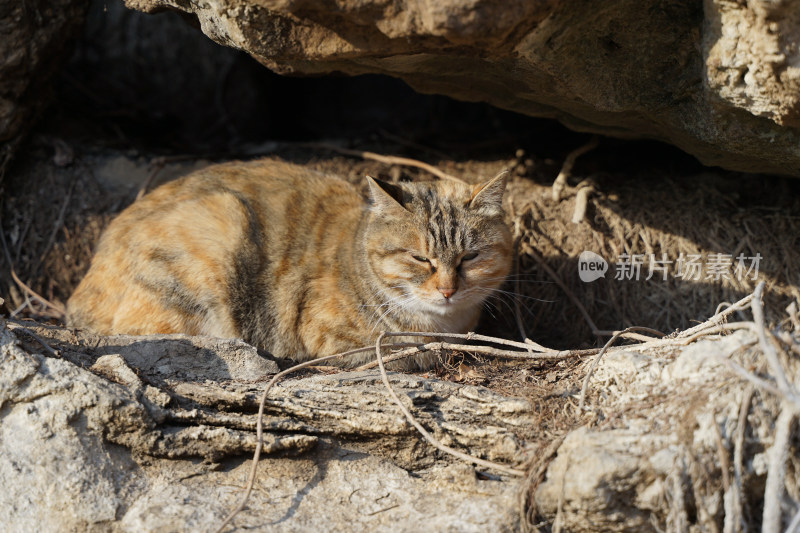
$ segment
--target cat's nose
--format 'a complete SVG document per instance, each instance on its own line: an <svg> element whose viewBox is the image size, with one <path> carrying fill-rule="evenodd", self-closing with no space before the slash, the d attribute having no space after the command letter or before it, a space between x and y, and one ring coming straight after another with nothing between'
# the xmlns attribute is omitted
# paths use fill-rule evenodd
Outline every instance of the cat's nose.
<svg viewBox="0 0 800 533"><path fill-rule="evenodd" d="M456 292L458 288L454 288L438 287L439 292L446 298L448 299L452 297Z"/></svg>

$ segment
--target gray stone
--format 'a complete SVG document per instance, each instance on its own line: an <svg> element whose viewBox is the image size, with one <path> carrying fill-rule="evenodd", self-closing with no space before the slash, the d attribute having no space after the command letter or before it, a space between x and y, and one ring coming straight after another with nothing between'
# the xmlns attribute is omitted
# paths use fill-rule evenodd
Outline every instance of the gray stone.
<svg viewBox="0 0 800 533"><path fill-rule="evenodd" d="M163 531L206 530L220 522L239 500L250 466L248 456L254 449L258 394L266 374L274 373L276 366L242 341L179 336L104 337L26 323L8 329L0 320L0 486L0 518L4 531L58 530ZM259 465L258 483L246 509L236 518L235 525L258 531L420 531L512 531L518 527L517 484L514 479L478 480L472 466L457 464L422 441L391 402L374 371L295 379L273 389L265 418L265 457ZM392 381L430 430L458 449L514 464L525 454L515 433L531 423L530 404L476 388L393 374ZM31 331L55 349L60 358L39 355Z"/></svg>
<svg viewBox="0 0 800 533"><path fill-rule="evenodd" d="M631 347L601 362L591 379L588 405L596 415L594 427L585 426L567 434L534 497L538 511L565 530L580 532L607 531L703 531L722 530L723 521L732 521L732 509L723 507L723 501L732 499L732 488L724 486L720 454L725 454L729 470L733 460L734 434L739 424L746 423L747 442L742 467L743 505L753 513L752 522L758 523L765 475L757 460L771 444L775 421L782 406L771 396L757 393L747 411L753 414L741 422L738 415L747 384L733 377L721 360L736 353L736 360L752 361L758 352L748 352L746 348L755 344L755 334L745 330L714 340L700 340L688 346L642 350ZM789 382L800 382L800 359L785 361ZM786 510L794 507L797 478L787 480ZM695 516L689 519L689 509L695 509Z"/></svg>
<svg viewBox="0 0 800 533"><path fill-rule="evenodd" d="M209 0L205 2L169 0L125 0L128 6L145 11L169 8L196 14L204 33L221 44L244 50L277 73L310 74L341 72L349 74L380 73L401 78L421 92L445 94L462 100L481 101L533 116L556 118L574 129L621 137L644 137L672 142L707 164L753 172L771 172L800 176L797 89L800 73L796 59L800 26L793 2L762 0L744 3L719 0L612 0L604 2L573 2L550 0L403 2L341 0L335 3L280 0Z"/></svg>

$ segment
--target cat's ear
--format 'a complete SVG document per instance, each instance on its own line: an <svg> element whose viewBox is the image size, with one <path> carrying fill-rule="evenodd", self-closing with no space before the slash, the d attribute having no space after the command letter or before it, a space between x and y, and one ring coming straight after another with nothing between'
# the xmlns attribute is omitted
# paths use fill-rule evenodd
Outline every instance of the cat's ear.
<svg viewBox="0 0 800 533"><path fill-rule="evenodd" d="M403 197L403 192L401 188L385 181L366 176L369 187L373 208L378 212L397 215L406 215L408 212L402 203Z"/></svg>
<svg viewBox="0 0 800 533"><path fill-rule="evenodd" d="M504 170L492 179L484 183L473 186L472 196L467 204L470 209L485 209L498 212L502 210L502 201L507 181L508 171Z"/></svg>

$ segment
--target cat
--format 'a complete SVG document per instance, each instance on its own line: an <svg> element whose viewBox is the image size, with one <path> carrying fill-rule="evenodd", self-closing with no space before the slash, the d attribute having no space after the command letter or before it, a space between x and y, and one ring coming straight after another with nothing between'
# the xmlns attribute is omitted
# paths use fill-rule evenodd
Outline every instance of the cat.
<svg viewBox="0 0 800 533"><path fill-rule="evenodd" d="M475 329L484 300L503 283L512 265L512 245L502 206L506 180L504 174L478 185L447 181L393 184L368 177L369 199L365 199L353 185L338 178L276 159L213 165L155 189L125 209L103 233L88 272L67 303L67 324L105 334L179 333L230 338L237 337L277 357L304 361L371 344L382 330L464 333ZM425 353L394 363L396 369L427 369L435 362L435 354ZM373 353L348 356L340 365L353 367L375 358Z"/></svg>

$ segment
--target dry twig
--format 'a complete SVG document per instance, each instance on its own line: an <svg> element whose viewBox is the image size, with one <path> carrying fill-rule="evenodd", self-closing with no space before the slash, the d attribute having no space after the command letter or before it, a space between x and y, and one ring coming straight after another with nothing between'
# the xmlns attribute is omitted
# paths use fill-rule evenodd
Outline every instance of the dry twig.
<svg viewBox="0 0 800 533"><path fill-rule="evenodd" d="M751 293L728 307L722 311L717 313L702 323L679 333L676 337L681 338L689 337L703 330L716 325L717 326L721 325L726 317L736 311L744 309L748 306L754 297L754 293Z"/></svg>
<svg viewBox="0 0 800 533"><path fill-rule="evenodd" d="M66 212L69 205L76 181L74 178L71 182L57 219L47 242L43 250L34 267L30 271L32 277L35 277L54 243L59 230L63 227L66 213Z"/></svg>
<svg viewBox="0 0 800 533"><path fill-rule="evenodd" d="M733 463L734 473L734 485L735 489L734 494L733 511L737 516L739 521L734 526L734 531L738 531L742 529L742 525L744 521L743 503L742 499L743 493L743 466L744 438L747 425L747 417L755 388L751 385L744 390L739 412L734 443Z"/></svg>
<svg viewBox="0 0 800 533"><path fill-rule="evenodd" d="M725 446L720 428L715 419L713 424L718 456L722 478L724 517L723 533L733 533L738 530L741 520L741 509L737 505L737 493L735 484L732 484L730 478L730 465L729 452Z"/></svg>
<svg viewBox="0 0 800 533"><path fill-rule="evenodd" d="M263 446L263 417L266 401L270 390L280 379L289 374L306 367L318 365L320 363L355 354L364 352L372 349L371 347L365 347L344 352L337 354L307 361L291 367L276 374L273 377L268 383L261 395L257 419L257 432L256 447L252 461L252 464L244 494L239 503L226 517L217 529L215 533L221 533L224 529L245 506L253 489L256 479L258 463Z"/></svg>
<svg viewBox="0 0 800 533"><path fill-rule="evenodd" d="M532 529L531 524L536 513L535 506L535 493L545 474L554 456L566 437L566 435L562 435L551 442L545 449L543 453L537 454L536 461L536 466L528 468L528 473L519 495L519 507L523 532L529 533Z"/></svg>
<svg viewBox="0 0 800 533"><path fill-rule="evenodd" d="M405 157L393 156L388 156L366 151L348 149L325 143L312 143L307 146L334 151L341 154L377 161L389 165L398 165L415 167L426 171L442 179L464 183L464 180L452 175L448 174L429 164L421 161Z"/></svg>
<svg viewBox="0 0 800 533"><path fill-rule="evenodd" d="M590 328L593 334L599 330L586 309L577 297L569 289L560 277L529 244L523 241L524 252L533 257L537 263L560 287L579 311Z"/></svg>
<svg viewBox="0 0 800 533"><path fill-rule="evenodd" d="M766 282L761 281L755 289L751 303L751 308L761 348L764 353L778 387L788 401L794 404L795 409L800 409L800 400L787 379L783 369L775 346L768 340L761 299Z"/></svg>
<svg viewBox="0 0 800 533"><path fill-rule="evenodd" d="M23 332L32 338L38 343L49 353L54 357L60 357L60 354L54 349L45 341L31 330L25 327L18 324L6 322L6 325L13 331L19 331Z"/></svg>
<svg viewBox="0 0 800 533"><path fill-rule="evenodd" d="M583 410L586 394L591 376L598 365L602 357L606 352L614 343L618 339L626 333L641 330L652 332L653 330L649 328L633 326L618 332L612 336L598 353L584 379L581 392L578 408L579 412Z"/></svg>
<svg viewBox="0 0 800 533"><path fill-rule="evenodd" d="M591 194L595 192L595 188L593 185L589 184L582 186L580 183L576 194L574 212L571 220L573 224L578 224L584 220L588 206L588 201Z"/></svg>
<svg viewBox="0 0 800 533"><path fill-rule="evenodd" d="M775 423L776 430L773 444L769 451L769 459L767 476L764 494L764 509L762 517L762 531L767 532L780 531L781 523L781 505L785 489L786 465L791 436L791 429L796 413L784 401L784 406Z"/></svg>
<svg viewBox="0 0 800 533"><path fill-rule="evenodd" d="M53 309L60 317L64 316L66 311L63 306L55 304L46 299L34 291L26 284L20 280L13 268L11 268L10 271L12 277L19 287L31 297L47 307Z"/></svg>
<svg viewBox="0 0 800 533"><path fill-rule="evenodd" d="M2 246L5 258L7 262L9 270L14 281L29 297L38 301L42 304L55 310L59 317L63 317L65 313L65 309L62 307L52 303L34 291L26 284L22 282L15 272L14 267L5 237L5 233L0 222L0 242ZM25 305L29 302L26 300Z"/></svg>
<svg viewBox="0 0 800 533"><path fill-rule="evenodd" d="M390 396L398 406L406 418L432 446L444 452L469 463L473 463L488 468L498 470L507 474L518 476L524 476L525 472L517 469L511 468L501 464L474 457L447 446L441 443L426 430L415 418L405 406L392 388L385 369L381 352L383 339L388 336L400 336L404 333L392 333L382 332L376 341L375 348L376 357L381 374L382 380L388 391Z"/></svg>
<svg viewBox="0 0 800 533"><path fill-rule="evenodd" d="M567 188L567 180L578 157L588 152L597 147L599 143L599 139L595 136L586 144L570 152L565 159L561 169L552 186L552 199L557 202L561 200L563 191Z"/></svg>
<svg viewBox="0 0 800 533"><path fill-rule="evenodd" d="M650 336L632 332L625 333L624 331L618 330L600 330L593 332L599 336L610 336L619 335L623 338L645 342L655 341L659 339ZM652 328L644 327L638 327L638 330L655 336L661 338L667 336L664 333Z"/></svg>

